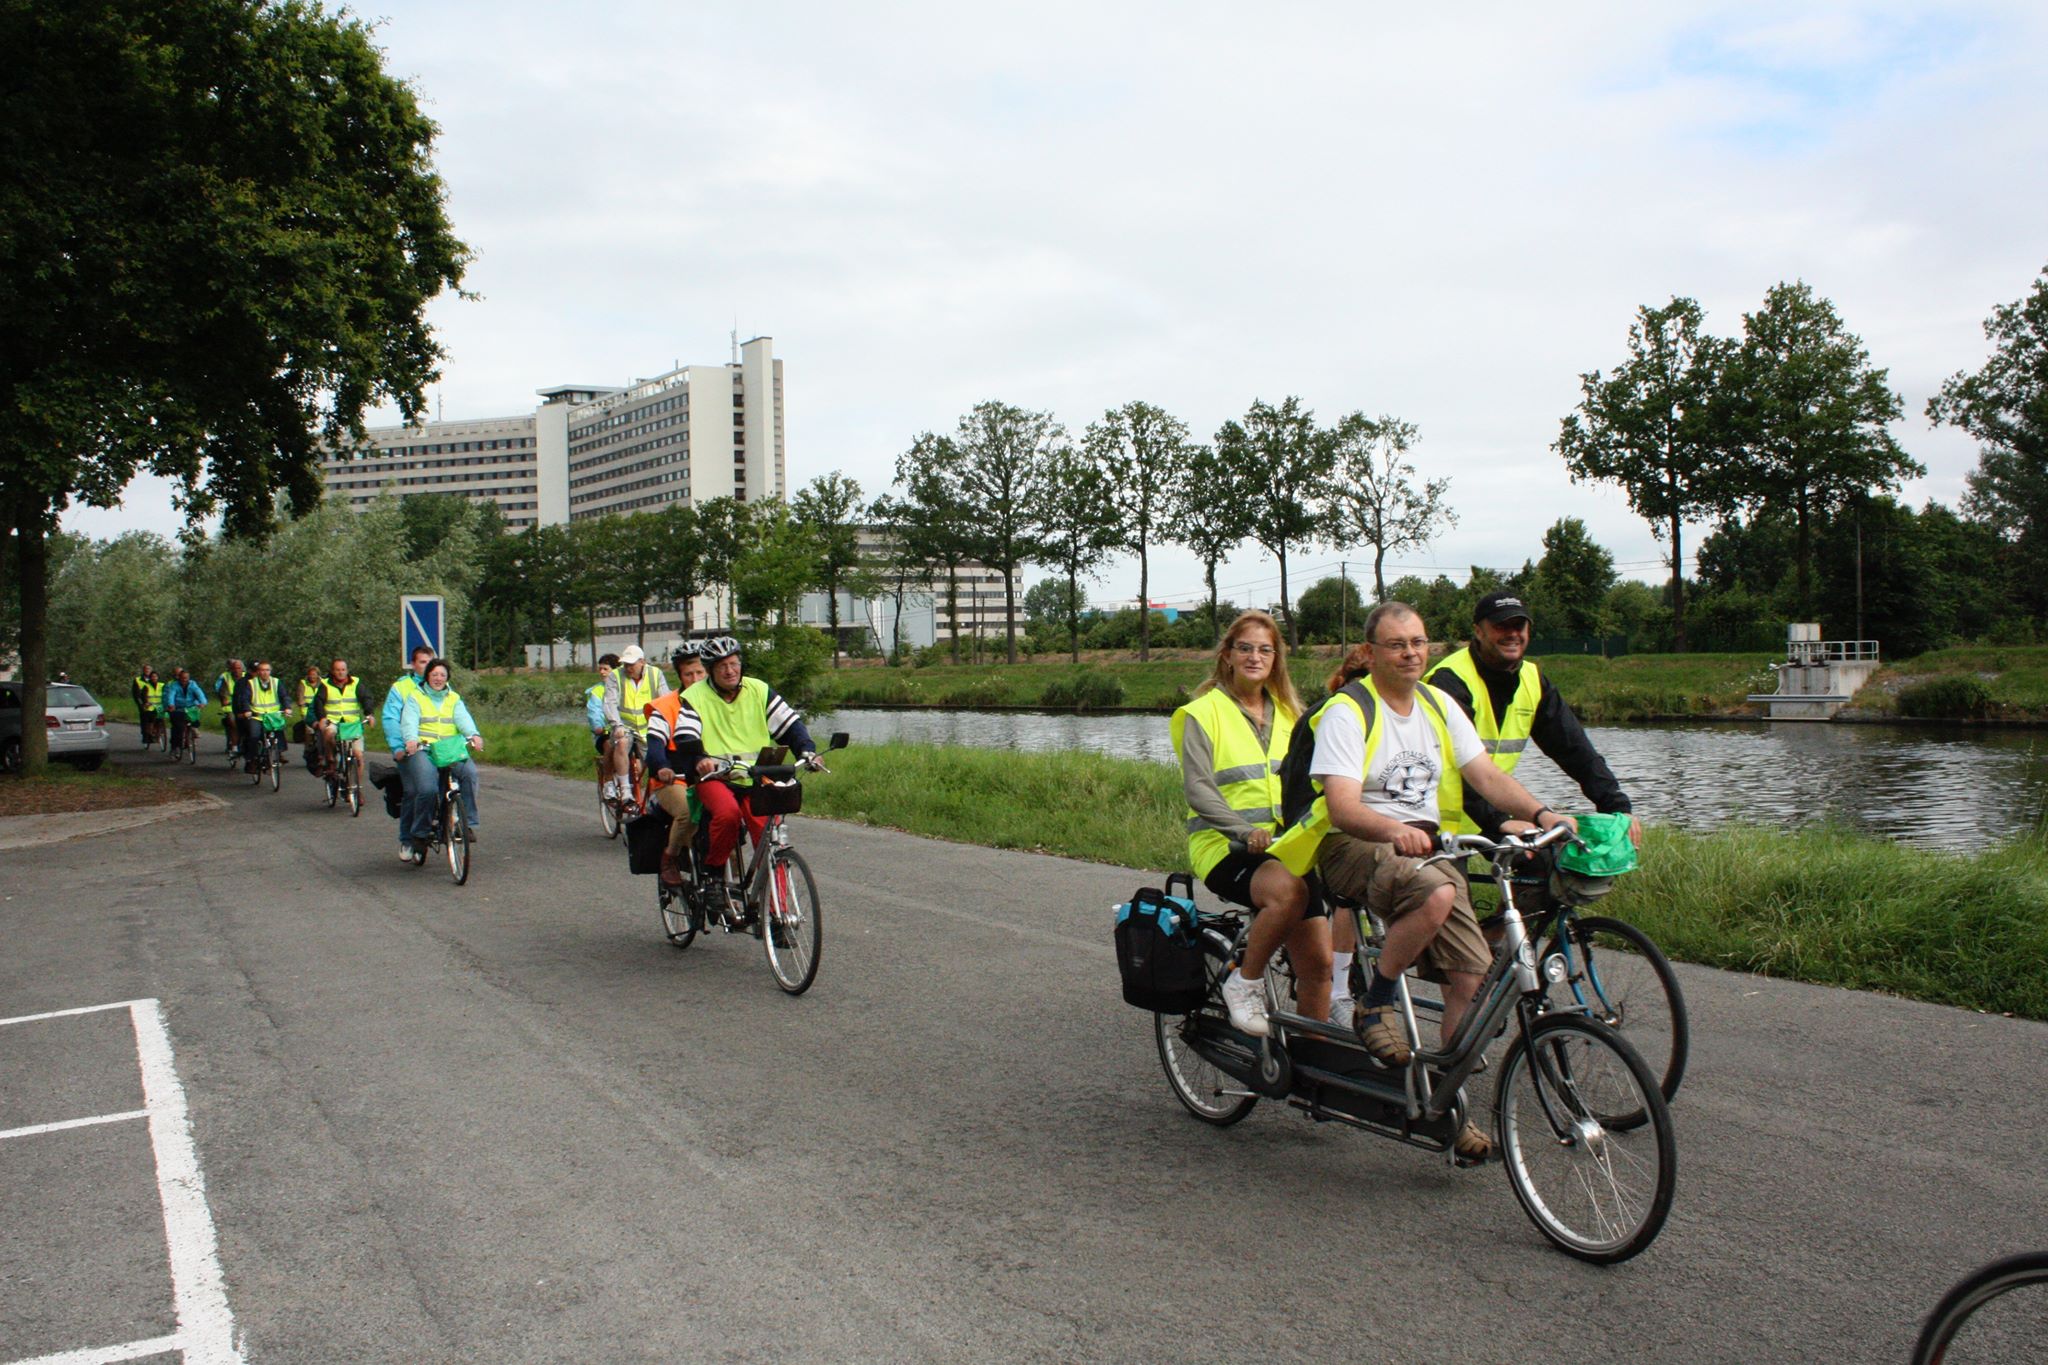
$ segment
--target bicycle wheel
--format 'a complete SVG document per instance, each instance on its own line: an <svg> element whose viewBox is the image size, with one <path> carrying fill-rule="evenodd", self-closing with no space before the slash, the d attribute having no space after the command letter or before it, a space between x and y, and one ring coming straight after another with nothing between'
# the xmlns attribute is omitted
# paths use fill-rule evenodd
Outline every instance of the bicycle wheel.
<svg viewBox="0 0 2048 1365"><path fill-rule="evenodd" d="M324 778L324 783L326 794L326 804L329 809L335 809L340 799L342 785L337 775Z"/></svg>
<svg viewBox="0 0 2048 1365"><path fill-rule="evenodd" d="M822 944L821 914L814 880L801 855L785 847L766 855L770 859L762 912L763 922L762 938L769 966L780 988L791 995L801 994L810 987L819 968Z"/></svg>
<svg viewBox="0 0 2048 1365"><path fill-rule="evenodd" d="M2038 1360L2042 1342L2048 1340L2048 1294L2035 1293L1991 1305L2015 1289L2048 1283L2048 1250L2003 1257L1972 1272L1945 1293L1924 1323L1911 1359L1914 1365L1941 1365L1946 1362Z"/></svg>
<svg viewBox="0 0 2048 1365"><path fill-rule="evenodd" d="M452 879L458 885L465 884L470 871L471 851L467 829L459 798L452 792L444 796L443 830L447 860Z"/></svg>
<svg viewBox="0 0 2048 1365"><path fill-rule="evenodd" d="M700 929L702 920L687 887L672 888L663 884L657 875L655 882L658 913L665 939L679 951L690 946Z"/></svg>
<svg viewBox="0 0 2048 1365"><path fill-rule="evenodd" d="M1654 1240L1667 1217L1675 1189L1676 1149L1668 1108L1648 1068L1624 1039L1610 1028L1582 1015L1544 1016L1529 1034L1514 1041L1502 1065L1495 1099L1497 1134L1510 1184L1528 1216L1551 1241L1571 1255L1595 1263L1613 1263L1634 1257ZM1618 1129L1600 1121L1601 1112L1634 1113L1641 1109L1644 1118L1634 1128Z"/></svg>
<svg viewBox="0 0 2048 1365"><path fill-rule="evenodd" d="M600 785L598 798L602 825L607 839L616 839L623 824L615 803Z"/></svg>
<svg viewBox="0 0 2048 1365"><path fill-rule="evenodd" d="M362 806L362 796L359 778L352 764L347 774L346 787L346 794L350 812L352 818L359 817Z"/></svg>
<svg viewBox="0 0 2048 1365"><path fill-rule="evenodd" d="M1676 1095L1689 1058L1689 1020L1682 992L1671 964L1648 936L1631 924L1610 917L1590 916L1562 920L1556 933L1570 935L1567 957L1572 969L1567 984L1576 1002L1590 1010L1593 1017L1621 1032L1647 1064L1667 1102ZM1610 1126L1631 1127L1629 1115L1603 1117Z"/></svg>
<svg viewBox="0 0 2048 1365"><path fill-rule="evenodd" d="M281 744L274 743L266 749L267 756L266 763L271 788L274 793L280 789L282 772L284 765Z"/></svg>

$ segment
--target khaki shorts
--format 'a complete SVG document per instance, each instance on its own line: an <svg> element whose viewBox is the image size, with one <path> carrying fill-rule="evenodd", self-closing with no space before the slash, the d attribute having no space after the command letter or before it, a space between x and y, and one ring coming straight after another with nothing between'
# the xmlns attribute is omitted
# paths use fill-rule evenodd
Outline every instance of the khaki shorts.
<svg viewBox="0 0 2048 1365"><path fill-rule="evenodd" d="M667 843L667 851L680 856L694 835L695 825L689 814L687 787L679 782L652 789L652 798L673 820Z"/></svg>
<svg viewBox="0 0 2048 1365"><path fill-rule="evenodd" d="M1442 885L1455 889L1452 912L1416 965L1424 978L1441 981L1444 972L1457 971L1483 975L1491 965L1492 953L1478 925L1463 870L1453 862L1422 866L1423 860L1398 854L1391 843L1366 841L1336 831L1327 836L1318 850L1317 867L1327 885L1336 893L1359 900L1390 923L1417 909Z"/></svg>

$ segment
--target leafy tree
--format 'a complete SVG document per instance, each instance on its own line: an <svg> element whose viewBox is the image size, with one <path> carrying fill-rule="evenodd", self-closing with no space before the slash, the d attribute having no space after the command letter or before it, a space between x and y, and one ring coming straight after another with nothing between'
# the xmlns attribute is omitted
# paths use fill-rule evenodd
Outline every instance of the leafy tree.
<svg viewBox="0 0 2048 1365"><path fill-rule="evenodd" d="M1602 636L1620 635L1631 650L1661 647L1671 624L1672 613L1658 590L1638 580L1622 580L1614 584L1601 604L1599 631Z"/></svg>
<svg viewBox="0 0 2048 1365"><path fill-rule="evenodd" d="M731 624L737 614L733 600L734 572L738 560L752 541L754 533L755 507L730 497L717 497L697 505L697 530L701 548L701 569L706 587L714 591L714 616L721 627ZM721 607L716 597L722 588L725 601Z"/></svg>
<svg viewBox="0 0 2048 1365"><path fill-rule="evenodd" d="M1044 454L1030 515L1041 540L1040 560L1065 574L1067 607L1064 622L1068 635L1072 662L1079 663L1079 614L1083 580L1094 577L1106 556L1119 543L1118 526L1104 511L1114 502L1115 492L1109 471L1087 449L1077 449L1063 441L1055 444ZM1149 612L1140 611L1140 641L1149 641Z"/></svg>
<svg viewBox="0 0 2048 1365"><path fill-rule="evenodd" d="M921 593L928 605L933 577L933 559L923 550L921 509L908 499L885 493L870 506L870 518L883 535L883 547L878 558L868 566L893 601L892 636L886 647L890 661L900 660L904 646L904 621L906 609Z"/></svg>
<svg viewBox="0 0 2048 1365"><path fill-rule="evenodd" d="M1888 386L1888 371L1871 367L1861 340L1847 331L1832 304L1802 282L1773 286L1759 311L1744 316L1744 339L1732 373L1737 430L1747 457L1738 499L1753 508L1771 505L1790 509L1794 524L1795 610L1806 620L1812 611L1812 539L1815 525L1866 492L1885 490L1926 471L1902 451L1887 428L1902 412L1901 402Z"/></svg>
<svg viewBox="0 0 2048 1365"><path fill-rule="evenodd" d="M780 500L753 504L747 545L734 560L731 582L736 613L743 622L752 667L794 697L803 697L831 644L820 632L800 623L800 605L803 594L819 586L818 567L822 559L816 528L794 517Z"/></svg>
<svg viewBox="0 0 2048 1365"><path fill-rule="evenodd" d="M50 588L51 668L63 670L107 702L129 696L129 682L145 663L154 665L166 681L182 658L178 633L179 564L176 548L158 536L134 531L109 542L87 543L69 556Z"/></svg>
<svg viewBox="0 0 2048 1365"><path fill-rule="evenodd" d="M404 557L409 561L427 558L459 526L470 526L472 521L471 504L462 496L449 493L411 495L398 501Z"/></svg>
<svg viewBox="0 0 2048 1365"><path fill-rule="evenodd" d="M1975 373L1957 372L1926 407L1930 420L1963 428L1980 442L1979 462L1969 478L1964 512L1990 525L2011 552L2007 561L2016 605L2035 620L2048 615L2048 271L2041 273L2027 298L1996 308L1983 327L1995 350Z"/></svg>
<svg viewBox="0 0 2048 1365"><path fill-rule="evenodd" d="M598 605L636 613L635 641L645 652L647 604L671 598L674 576L669 561L672 521L659 512L637 511L629 514L606 516L588 524L602 528L601 556L591 569L598 581L593 590L602 596Z"/></svg>
<svg viewBox="0 0 2048 1365"><path fill-rule="evenodd" d="M0 7L0 43L11 71L0 98L0 308L0 517L13 531L20 584L26 763L32 773L44 764L49 535L69 498L110 507L141 468L174 480L189 513L219 512L233 535L268 532L278 489L300 510L318 503L320 439L360 442L365 408L389 398L413 421L442 356L422 315L429 300L460 281L467 253L450 228L430 154L435 130L404 83L387 75L367 24L311 5L244 0L135 0L122 6L12 3Z"/></svg>
<svg viewBox="0 0 2048 1365"><path fill-rule="evenodd" d="M651 597L662 602L673 602L680 615L682 633L686 638L694 628L694 601L705 589L704 550L697 510L687 502L672 502L658 512L659 524L655 531L655 567L649 578Z"/></svg>
<svg viewBox="0 0 2048 1365"><path fill-rule="evenodd" d="M1662 309L1641 306L1628 334L1629 359L1608 376L1597 370L1581 375L1583 397L1576 413L1564 419L1556 449L1574 481L1617 483L1625 490L1631 507L1670 548L1672 571L1670 587L1676 649L1685 650L1684 524L1721 507L1726 495L1726 468L1731 440L1723 382L1735 344L1702 331L1704 312L1695 300L1676 296Z"/></svg>
<svg viewBox="0 0 2048 1365"><path fill-rule="evenodd" d="M1115 517L1116 543L1134 549L1140 565L1139 601L1149 609L1149 550L1170 521L1177 493L1188 476L1194 450L1185 423L1149 403L1133 402L1107 412L1102 420L1089 426L1084 438L1084 448L1105 471L1113 494L1098 511L1098 516ZM1139 659L1149 660L1151 613L1146 609L1139 616Z"/></svg>
<svg viewBox="0 0 2048 1365"><path fill-rule="evenodd" d="M1415 483L1416 469L1405 457L1416 441L1416 427L1387 415L1371 420L1359 411L1341 419L1331 434L1336 447L1335 479L1332 485L1331 508L1335 518L1333 532L1339 541L1372 545L1375 599L1386 599L1384 566L1387 555L1426 546L1437 532L1457 525L1457 513L1447 504L1449 478Z"/></svg>
<svg viewBox="0 0 2048 1365"><path fill-rule="evenodd" d="M1367 609L1357 586L1346 576L1332 576L1320 580L1303 591L1297 604L1303 638L1316 643L1344 643L1348 633L1357 629L1362 623Z"/></svg>
<svg viewBox="0 0 2048 1365"><path fill-rule="evenodd" d="M957 458L952 471L960 500L970 512L969 540L977 560L1003 576L1007 662L1016 664L1016 574L1023 563L1040 558L1042 548L1036 516L1040 486L1051 450L1065 442L1065 431L1049 413L1033 412L996 401L983 402L961 419L954 441Z"/></svg>
<svg viewBox="0 0 2048 1365"><path fill-rule="evenodd" d="M1242 501L1247 516L1247 535L1274 556L1280 569L1280 608L1291 645L1299 645L1299 633L1289 600L1288 563L1290 551L1305 550L1329 541L1330 521L1319 492L1327 487L1337 459L1336 443L1316 426L1312 412L1291 395L1275 408L1255 399L1242 422L1227 421L1215 436L1215 449L1230 478L1226 489L1209 490Z"/></svg>
<svg viewBox="0 0 2048 1365"><path fill-rule="evenodd" d="M1196 447L1188 457L1186 474L1170 504L1168 524L1173 541L1191 550L1203 564L1212 645L1221 639L1217 576L1218 566L1250 536L1250 509L1233 494L1231 468L1216 448Z"/></svg>
<svg viewBox="0 0 2048 1365"><path fill-rule="evenodd" d="M890 506L892 522L901 541L903 554L923 562L928 576L943 576L947 606L948 642L952 662L960 663L958 592L961 572L973 557L973 515L962 494L957 474L961 454L952 439L922 432L897 462L895 468L897 483L905 489L905 496Z"/></svg>
<svg viewBox="0 0 2048 1365"><path fill-rule="evenodd" d="M1025 615L1035 630L1063 624L1075 618L1089 606L1085 590L1063 578L1044 578L1027 591L1024 600Z"/></svg>
<svg viewBox="0 0 2048 1365"><path fill-rule="evenodd" d="M843 591L857 597L873 597L880 589L880 579L863 561L858 544L859 521L865 506L860 484L836 471L816 477L797 493L791 504L794 514L812 530L820 554L814 575L818 587L826 596L829 636L833 643L832 667L839 667L840 620L838 595Z"/></svg>
<svg viewBox="0 0 2048 1365"><path fill-rule="evenodd" d="M1603 603L1617 579L1612 553L1592 540L1582 519L1563 517L1546 530L1542 539L1545 553L1534 569L1548 609L1554 614L1547 624L1554 630L1581 636L1598 634Z"/></svg>

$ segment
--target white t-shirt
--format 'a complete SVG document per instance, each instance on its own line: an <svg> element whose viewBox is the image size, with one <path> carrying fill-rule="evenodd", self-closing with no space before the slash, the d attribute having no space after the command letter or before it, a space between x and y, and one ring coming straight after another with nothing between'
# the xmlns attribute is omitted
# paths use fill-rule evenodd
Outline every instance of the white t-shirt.
<svg viewBox="0 0 2048 1365"><path fill-rule="evenodd" d="M1409 716L1398 715L1382 698L1377 706L1374 725L1379 736L1374 755L1374 770L1363 778L1361 797L1366 809L1402 823L1418 822L1440 823L1437 795L1442 776L1442 748L1428 709L1430 704L1417 694ZM1357 713L1349 706L1330 707L1317 729L1310 770L1314 777L1340 776L1359 781L1364 763L1364 736ZM1459 769L1485 751L1472 722L1456 704L1444 705L1455 761Z"/></svg>

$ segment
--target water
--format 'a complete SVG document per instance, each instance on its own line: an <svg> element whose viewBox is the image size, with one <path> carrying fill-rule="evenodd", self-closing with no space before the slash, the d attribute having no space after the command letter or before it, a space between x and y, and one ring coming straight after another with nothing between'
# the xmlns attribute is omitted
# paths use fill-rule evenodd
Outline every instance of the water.
<svg viewBox="0 0 2048 1365"><path fill-rule="evenodd" d="M2037 826L2048 803L2048 732L1929 729L1863 725L1734 722L1590 727L1589 732L1645 820L1705 831L1731 823L1789 826L1832 822L1923 846L1971 851ZM1086 716L849 708L808 721L815 734L845 729L856 743L896 741L1044 751L1075 749L1172 763L1166 716L1148 715ZM1533 749L1515 775L1544 801L1568 810L1582 802L1573 783Z"/></svg>

